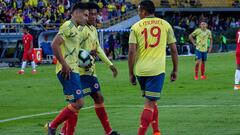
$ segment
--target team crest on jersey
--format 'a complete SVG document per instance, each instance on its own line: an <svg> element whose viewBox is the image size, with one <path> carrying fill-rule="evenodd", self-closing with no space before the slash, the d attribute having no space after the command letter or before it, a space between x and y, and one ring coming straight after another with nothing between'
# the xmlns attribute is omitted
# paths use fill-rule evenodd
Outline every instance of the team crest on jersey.
<svg viewBox="0 0 240 135"><path fill-rule="evenodd" d="M94 89L95 87L96 89L99 88L99 84L97 83L95 83L94 85Z"/></svg>
<svg viewBox="0 0 240 135"><path fill-rule="evenodd" d="M76 89L76 94L79 95L81 94L81 90L79 88L77 91Z"/></svg>

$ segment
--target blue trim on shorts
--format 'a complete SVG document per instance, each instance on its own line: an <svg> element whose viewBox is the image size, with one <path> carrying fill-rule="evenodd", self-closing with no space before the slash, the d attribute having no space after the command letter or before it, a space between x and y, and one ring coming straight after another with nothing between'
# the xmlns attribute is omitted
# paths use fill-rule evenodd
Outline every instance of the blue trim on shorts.
<svg viewBox="0 0 240 135"><path fill-rule="evenodd" d="M76 102L76 100L83 98L83 94L80 83L81 83L80 76L78 73L71 72L70 75L70 79L66 80L63 77L60 73L60 71L57 75L58 78L63 87L63 91L65 96L66 96L66 101L71 102Z"/></svg>
<svg viewBox="0 0 240 135"><path fill-rule="evenodd" d="M196 60L200 60L205 61L207 60L207 52L202 52L196 49L195 53L196 55Z"/></svg>
<svg viewBox="0 0 240 135"><path fill-rule="evenodd" d="M85 96L90 95L99 91L100 91L100 85L98 81L97 77L88 75L82 75L80 76L81 80L81 86L83 90L83 95Z"/></svg>
<svg viewBox="0 0 240 135"><path fill-rule="evenodd" d="M141 89L143 93L143 97L144 97L150 100L159 100L160 98L161 93L163 86L163 85L165 78L165 73L161 73L161 74L154 76L137 76L138 81L140 85Z"/></svg>

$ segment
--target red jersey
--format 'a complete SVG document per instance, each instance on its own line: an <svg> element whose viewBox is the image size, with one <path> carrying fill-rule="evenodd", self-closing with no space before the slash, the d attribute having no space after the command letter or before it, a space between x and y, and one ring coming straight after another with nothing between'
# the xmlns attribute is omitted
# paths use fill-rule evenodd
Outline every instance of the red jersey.
<svg viewBox="0 0 240 135"><path fill-rule="evenodd" d="M236 52L240 52L240 30L238 30L236 34L236 43L237 47L236 48Z"/></svg>
<svg viewBox="0 0 240 135"><path fill-rule="evenodd" d="M24 52L27 52L30 48L31 44L33 40L33 39L32 35L28 33L29 34L25 34L24 33L23 38Z"/></svg>

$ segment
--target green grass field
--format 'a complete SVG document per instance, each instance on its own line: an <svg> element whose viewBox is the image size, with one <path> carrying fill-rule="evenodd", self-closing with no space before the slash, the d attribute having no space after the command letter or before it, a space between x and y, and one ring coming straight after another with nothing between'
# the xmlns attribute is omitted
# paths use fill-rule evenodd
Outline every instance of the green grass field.
<svg viewBox="0 0 240 135"><path fill-rule="evenodd" d="M193 80L194 74L194 57L179 57L179 76L177 81L172 84L169 80L169 75L172 68L171 59L167 58L167 67L166 78L162 94L162 98L159 102L159 115L160 127L163 135L240 135L240 91L233 91L233 85L235 69L235 57L234 53L229 53L225 54L211 54L208 59L206 72L208 77L205 81L201 80L197 81ZM54 65L49 66L41 65L38 68L38 74L34 75L30 75L30 68L27 69L25 75L17 75L15 71L19 70L15 68L0 70L0 135L42 135L46 134L42 126L47 122L51 120L58 114L53 114L38 116L22 119L2 122L2 120L23 116L27 116L41 113L58 111L66 105L61 86L56 77ZM111 73L106 66L100 63L97 64L98 74L99 80L101 84L102 91L105 97L105 103L106 107L112 127L123 135L136 135L139 124L139 119L144 101L139 90L139 86L131 86L129 83L128 74L127 61L115 62L119 72L119 76L115 79L111 78ZM93 108L80 111L78 125L76 131L76 135L105 135L103 130ZM93 106L93 102L90 97L85 97L85 107ZM151 135L150 128L147 135Z"/></svg>

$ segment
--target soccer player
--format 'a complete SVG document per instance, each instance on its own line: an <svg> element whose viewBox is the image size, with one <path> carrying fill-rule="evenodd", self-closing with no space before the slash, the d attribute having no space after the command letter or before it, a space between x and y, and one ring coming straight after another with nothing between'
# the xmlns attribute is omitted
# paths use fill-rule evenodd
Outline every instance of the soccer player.
<svg viewBox="0 0 240 135"><path fill-rule="evenodd" d="M195 75L194 79L197 80L200 78L198 76L199 66L201 62L201 79L203 80L207 79L206 75L205 74L205 63L207 59L207 55L208 51L210 53L212 49L212 45L213 43L211 31L206 27L208 26L206 20L202 20L200 23L200 28L199 28L192 32L189 36L189 38L193 45L196 46L196 52L195 50L196 56L195 74ZM208 38L210 41L210 45L208 49L208 46ZM194 39L195 37L196 39L196 40Z"/></svg>
<svg viewBox="0 0 240 135"><path fill-rule="evenodd" d="M96 74L96 70L94 62L94 57L93 59L93 65L89 68L79 68L79 71L81 80L81 84L83 91L84 96L90 95L93 99L95 104L95 111L105 131L105 135L120 135L115 131L113 131L110 125L108 118L108 116L105 110L104 103L104 98L101 92L100 91L100 85L97 78ZM107 57L101 47L99 43L98 35L96 27L97 16L99 8L97 4L93 3L89 3L89 13L88 22L86 26L84 27L83 32L89 37L85 40L86 41L82 43L81 48L86 50L92 53L93 56L97 56L109 67L112 72L114 77L116 77L118 72L114 65L111 62ZM69 121L65 122L61 132L63 132L59 134L64 135L68 135L66 131Z"/></svg>
<svg viewBox="0 0 240 135"><path fill-rule="evenodd" d="M162 19L158 18L154 16L155 7L152 1L148 0L144 0L139 4L138 9L138 13L141 19L140 21L134 24L131 29L129 40L129 56L128 60L129 68L129 73L130 81L132 85L136 85L136 75L142 91L145 98L144 108L142 114L141 113L140 126L138 131L138 135L144 135L148 127L151 123L153 131L153 135L161 135L158 125L158 109L157 102L160 98L160 94L163 86L165 75L166 48L168 43L171 51L172 60L173 64L173 69L171 75L171 81L175 81L177 79L178 61L177 51L175 42L176 42L173 30L170 24L166 21ZM135 73L133 72L135 67Z"/></svg>
<svg viewBox="0 0 240 135"><path fill-rule="evenodd" d="M237 44L236 51L236 64L237 68L235 74L235 83L234 90L240 90L240 84L239 86L240 76L240 29L239 29L236 34L236 46Z"/></svg>
<svg viewBox="0 0 240 135"><path fill-rule="evenodd" d="M52 44L53 51L58 61L56 66L56 70L57 76L59 80L63 87L63 91L67 101L69 101L69 103L58 115L52 122L47 124L48 131L48 135L55 135L57 127L63 122L68 120L68 124L67 135L73 135L78 118L78 112L82 107L84 103L83 98L83 92L80 85L80 77L78 69L78 54L80 47L80 43L87 37L83 37L81 30L77 27L79 26L83 28L86 23L89 14L88 9L88 4L78 3L72 7L71 14L71 19L63 24L60 28L58 33L55 37Z"/></svg>
<svg viewBox="0 0 240 135"><path fill-rule="evenodd" d="M28 61L31 62L32 70L32 74L35 74L36 72L36 66L34 61L33 58L32 54L33 50L33 37L29 32L29 30L27 26L24 26L22 31L23 31L24 34L22 38L23 42L24 50L22 62L21 70L18 71L18 74L24 74L24 70L26 67Z"/></svg>

